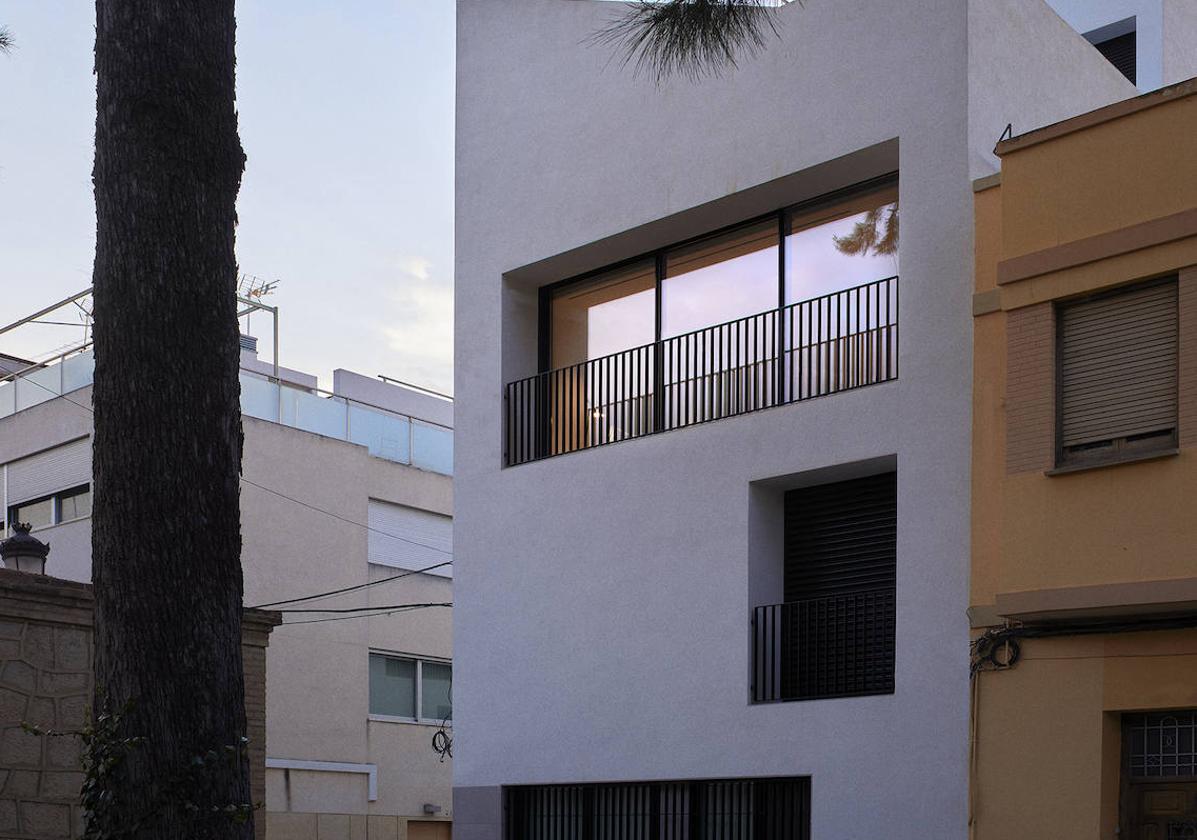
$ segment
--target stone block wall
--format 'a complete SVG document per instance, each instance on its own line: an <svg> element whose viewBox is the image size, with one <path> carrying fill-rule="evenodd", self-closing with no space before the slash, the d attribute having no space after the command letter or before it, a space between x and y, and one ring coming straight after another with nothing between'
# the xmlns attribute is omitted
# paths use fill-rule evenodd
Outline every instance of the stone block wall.
<svg viewBox="0 0 1197 840"><path fill-rule="evenodd" d="M80 765L81 745L78 736L31 735L20 726L24 722L55 731L78 730L86 721L92 693L92 596L90 585L0 568L0 838L7 840L71 840L82 835L82 820L78 797L83 778ZM243 621L243 650L246 684L247 734L250 740L251 788L254 803L265 801L265 650L271 629L279 622L276 613L246 610ZM255 814L255 835L261 840L266 836L265 813Z"/></svg>

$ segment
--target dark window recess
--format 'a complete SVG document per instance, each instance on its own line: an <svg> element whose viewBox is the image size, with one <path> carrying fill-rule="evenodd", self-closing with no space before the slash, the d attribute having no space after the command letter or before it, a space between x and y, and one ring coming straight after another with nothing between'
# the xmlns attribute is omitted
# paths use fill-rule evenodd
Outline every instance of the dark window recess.
<svg viewBox="0 0 1197 840"><path fill-rule="evenodd" d="M505 791L506 840L705 840L710 837L725 840L810 840L810 778L749 779L507 787Z"/></svg>
<svg viewBox="0 0 1197 840"><path fill-rule="evenodd" d="M1136 32L1133 30L1127 33L1095 43L1094 45L1102 55L1132 83L1136 83Z"/></svg>
<svg viewBox="0 0 1197 840"><path fill-rule="evenodd" d="M1178 304L1176 279L1171 277L1058 307L1058 463L1064 465L1113 462L1175 447L1178 409Z"/></svg>
<svg viewBox="0 0 1197 840"><path fill-rule="evenodd" d="M761 702L893 693L894 687L896 556L896 473L885 474L791 491L785 496L784 603L758 607L754 611L753 701Z"/></svg>

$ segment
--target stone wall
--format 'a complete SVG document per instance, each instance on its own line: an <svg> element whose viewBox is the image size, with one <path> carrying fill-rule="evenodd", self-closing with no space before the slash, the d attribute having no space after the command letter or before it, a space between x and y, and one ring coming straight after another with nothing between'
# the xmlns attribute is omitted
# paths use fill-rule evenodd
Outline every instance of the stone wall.
<svg viewBox="0 0 1197 840"><path fill-rule="evenodd" d="M89 585L0 568L0 836L6 840L68 840L82 836L82 820L78 796L83 777L80 767L81 743L76 735L50 736L29 734L21 727L22 722L57 731L76 730L85 723L92 691L92 593ZM243 651L246 687L247 734L250 741L251 784L254 803L265 801L265 650L271 629L278 623L278 614L246 609L243 627ZM265 838L265 814L260 810L255 816L256 838Z"/></svg>

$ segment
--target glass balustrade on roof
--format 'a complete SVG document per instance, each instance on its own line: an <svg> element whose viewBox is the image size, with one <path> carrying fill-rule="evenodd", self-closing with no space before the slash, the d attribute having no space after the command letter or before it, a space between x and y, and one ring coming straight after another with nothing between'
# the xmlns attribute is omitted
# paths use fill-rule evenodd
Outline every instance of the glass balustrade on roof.
<svg viewBox="0 0 1197 840"><path fill-rule="evenodd" d="M240 375L242 413L247 416L289 426L316 434L365 446L372 456L446 475L452 475L453 433L451 429L337 395L292 386L243 369ZM94 372L94 355L89 348L35 367L0 381L0 419L91 385Z"/></svg>

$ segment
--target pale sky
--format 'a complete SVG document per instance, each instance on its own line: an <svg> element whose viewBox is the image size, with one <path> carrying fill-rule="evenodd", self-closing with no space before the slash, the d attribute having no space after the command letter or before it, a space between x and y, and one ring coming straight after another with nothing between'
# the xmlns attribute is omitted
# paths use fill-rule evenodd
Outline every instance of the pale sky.
<svg viewBox="0 0 1197 840"><path fill-rule="evenodd" d="M282 282L268 302L280 307L280 363L320 376L322 387L331 387L331 371L339 366L370 376L382 374L451 393L452 367L454 0L238 0L237 69L241 140L248 157L238 207L237 255L242 271ZM0 326L90 286L94 246L94 203L90 179L94 136L94 4L88 0L11 0L0 6L0 23L10 29L18 47L0 63Z"/></svg>

